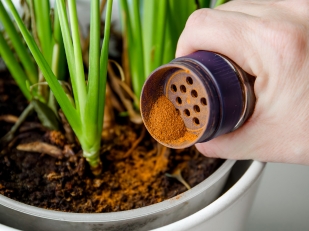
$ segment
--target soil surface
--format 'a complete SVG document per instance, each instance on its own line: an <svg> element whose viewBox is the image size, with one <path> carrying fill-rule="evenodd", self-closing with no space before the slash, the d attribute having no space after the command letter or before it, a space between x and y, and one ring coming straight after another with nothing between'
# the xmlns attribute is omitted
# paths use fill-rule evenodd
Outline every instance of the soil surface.
<svg viewBox="0 0 309 231"><path fill-rule="evenodd" d="M101 158L103 165L103 171L101 175L94 177L84 159L78 142L70 143L65 137L64 132L58 131L49 131L40 125L34 114L29 117L18 130L13 140L8 143L2 143L0 151L0 193L11 198L27 204L43 208L71 212L106 212L127 210L141 207L160 202L166 199L171 198L187 190L185 186L177 180L169 175L179 171L186 182L192 187L200 183L219 167L222 161L207 158L197 152L194 147L182 150L171 150L159 144L153 140L142 125L136 125L131 123L125 118L120 119L118 124L109 129L108 134L102 141ZM0 72L0 137L4 136L14 123L14 116L18 116L26 106L27 102L12 79L4 72ZM30 143L35 144L36 148L41 147L42 151L29 152L18 150L16 148ZM46 153L44 148L50 149L52 147L56 152Z"/></svg>

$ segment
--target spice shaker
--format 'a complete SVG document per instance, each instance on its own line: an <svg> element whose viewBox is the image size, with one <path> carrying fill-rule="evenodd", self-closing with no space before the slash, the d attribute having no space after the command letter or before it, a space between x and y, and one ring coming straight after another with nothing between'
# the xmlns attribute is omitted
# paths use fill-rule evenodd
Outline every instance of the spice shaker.
<svg viewBox="0 0 309 231"><path fill-rule="evenodd" d="M198 51L189 55L177 58L173 60L169 63L161 66L152 72L146 81L143 87L141 97L141 112L144 123L150 134L159 142L166 146L173 148L183 148L191 146L194 144L208 141L223 134L233 131L240 127L249 117L253 111L255 103L255 98L253 88L255 77L251 76L245 72L231 60L219 54L207 51ZM181 117L188 132L195 135L193 139L182 139L181 142L177 142L162 140L153 135L148 123L151 109L160 96L167 97Z"/></svg>

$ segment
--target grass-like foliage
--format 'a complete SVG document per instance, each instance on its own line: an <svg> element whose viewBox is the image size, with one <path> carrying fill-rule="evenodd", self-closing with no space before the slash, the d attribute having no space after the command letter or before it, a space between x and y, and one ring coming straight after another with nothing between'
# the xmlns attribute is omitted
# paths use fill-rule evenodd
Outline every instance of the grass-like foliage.
<svg viewBox="0 0 309 231"><path fill-rule="evenodd" d="M58 129L57 111L58 107L54 97L47 85L41 71L39 71L37 65L33 59L24 40L20 35L1 0L0 5L0 21L4 29L0 33L0 53L7 67L16 81L19 87L25 96L30 102L28 106L21 116L17 124L21 124L28 114L35 110L37 113L42 125L50 129ZM48 64L57 78L61 80L64 78L66 61L65 57L62 37L57 9L54 9L54 21L49 16L51 11L49 1L41 1L27 0L27 3L23 2L23 9L28 12L26 18L27 24L31 24L31 34L34 38ZM16 130L19 126L14 126L8 134L0 140L9 141Z"/></svg>
<svg viewBox="0 0 309 231"><path fill-rule="evenodd" d="M34 37L30 34L15 8L11 0L6 0L7 5L28 47L38 66L54 95L81 144L84 156L87 160L92 168L95 174L99 173L101 168L101 164L99 156L103 118L107 69L109 40L111 20L112 4L112 0L107 1L104 38L102 46L100 48L100 0L91 0L91 6L89 64L88 82L85 78L80 41L76 4L75 0L67 0L68 16L65 1L63 0L56 0L57 15L59 15L59 22L64 43L64 46L72 85L74 102L71 101L59 82L53 69L52 61L53 59L49 40L52 39L49 29L38 26L42 33L38 33L41 43L41 49L39 49ZM28 75L24 75L20 82L21 89L23 89L25 80L29 80L32 84ZM32 71L29 64L24 64L21 59L27 73ZM48 17L42 11L39 17L40 20ZM9 22L8 14L0 20ZM18 38L18 33L12 35L11 41ZM6 62L7 66L17 64L13 62ZM1 13L5 11L1 3L0 7ZM34 1L43 4L48 1ZM23 91L27 98L26 89ZM47 25L43 21L42 25ZM6 55L10 52L4 52ZM29 60L29 57L24 58ZM11 61L11 59L6 60Z"/></svg>
<svg viewBox="0 0 309 231"><path fill-rule="evenodd" d="M138 98L141 93L142 87L144 82L150 73L156 68L163 64L167 63L173 59L175 54L178 39L190 14L198 8L211 8L211 0L120 0L122 24L129 60L130 71L132 78L132 83L134 92ZM217 0L216 6L225 2L227 0Z"/></svg>
<svg viewBox="0 0 309 231"><path fill-rule="evenodd" d="M1 0L0 5L0 20L5 30L0 32L0 53L9 70L27 99L31 101L30 105L40 111L44 111L40 105L45 103L49 108L46 115L50 109L57 115L57 101L80 142L84 156L92 168L94 174L98 174L101 170L101 164L99 156L103 123L108 57L108 49L110 33L112 5L112 0L107 0L104 37L102 47L100 43L100 0L91 0L91 8L88 77L86 81L83 63L78 20L75 0L56 0L53 21L50 16L50 6L48 0L27 0L33 20L30 33L20 17L11 0L4 0L16 23L12 21ZM157 67L173 59L176 49L178 39L190 14L198 8L210 7L211 0L119 0L121 8L121 14L125 45L124 50L128 57L133 90L137 98L139 99L144 82L149 74ZM64 78L66 62L68 67L73 96L69 96L59 81ZM225 2L225 0L217 0L216 6ZM28 107L24 114L32 109ZM20 30L16 29L15 23Z"/></svg>

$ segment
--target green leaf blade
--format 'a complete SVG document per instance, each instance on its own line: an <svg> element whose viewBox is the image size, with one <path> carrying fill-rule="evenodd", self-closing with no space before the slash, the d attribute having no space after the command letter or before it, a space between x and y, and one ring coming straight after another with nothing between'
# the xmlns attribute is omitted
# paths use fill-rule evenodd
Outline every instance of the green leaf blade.
<svg viewBox="0 0 309 231"><path fill-rule="evenodd" d="M59 104L67 118L75 133L78 137L82 134L81 129L81 122L79 117L75 109L70 102L64 91L56 78L47 62L37 46L34 40L25 26L22 21L11 0L7 0L8 7L12 13L15 20L33 56L42 72L44 76L55 96Z"/></svg>
<svg viewBox="0 0 309 231"><path fill-rule="evenodd" d="M6 65L16 82L22 92L27 99L29 100L31 99L31 95L26 85L27 77L25 76L27 76L23 69L22 69L20 65L15 58L13 53L10 49L3 36L1 30L0 32L0 54L2 57Z"/></svg>
<svg viewBox="0 0 309 231"><path fill-rule="evenodd" d="M54 27L53 33L54 43L54 48L55 50L55 46L58 45L57 64L57 66L55 70L53 70L54 73L59 80L63 80L65 79L66 71L66 54L65 54L63 38L61 31L60 22L57 4L55 4L54 9L54 24L53 29ZM53 59L54 57L54 50L53 52Z"/></svg>
<svg viewBox="0 0 309 231"><path fill-rule="evenodd" d="M226 2L228 1L226 0L217 0L215 6L214 7L220 6L221 5L225 3Z"/></svg>
<svg viewBox="0 0 309 231"><path fill-rule="evenodd" d="M131 1L132 6L128 6L128 0L121 0L122 18L123 23L124 27L124 32L126 37L128 52L129 60L129 65L132 78L132 86L135 94L139 99L144 81L146 77L145 74L145 65L143 47L143 42L141 28L140 15L139 8L140 2L139 0Z"/></svg>
<svg viewBox="0 0 309 231"><path fill-rule="evenodd" d="M20 38L20 37L14 25L4 7L2 1L0 1L0 20L4 27L8 35L11 40L13 46L24 68L27 75L29 81L33 84L37 82L38 80L38 73L37 68L33 62L31 57L27 49Z"/></svg>
<svg viewBox="0 0 309 231"><path fill-rule="evenodd" d="M211 8L211 0L200 0L198 1L199 3L200 8Z"/></svg>
<svg viewBox="0 0 309 231"><path fill-rule="evenodd" d="M153 59L151 61L150 70L147 71L149 72L145 72L145 76L144 80L147 80L146 79L151 72L156 68L163 64L163 60L164 44L169 41L164 40L165 36L165 32L166 22L167 15L168 1L164 0L156 0L157 5L156 10L157 8L156 14L154 14L154 18L152 20L154 23L153 27L152 25L153 30L151 34L153 37L152 47L151 54L148 55ZM143 39L149 39L149 35Z"/></svg>
<svg viewBox="0 0 309 231"><path fill-rule="evenodd" d="M41 50L44 57L47 61L47 62L50 66L52 62L52 51L53 47L52 42L52 32L50 16L50 8L49 1L35 0L34 1L34 8L36 21L37 32L40 43Z"/></svg>
<svg viewBox="0 0 309 231"><path fill-rule="evenodd" d="M107 7L105 21L105 25L104 38L101 50L100 61L100 77L99 88L101 92L100 93L99 101L98 106L99 104L98 118L98 123L99 131L100 135L103 127L104 111L105 100L106 88L107 67L108 63L108 53L110 34L111 20L112 8L113 0L108 0L107 3Z"/></svg>
<svg viewBox="0 0 309 231"><path fill-rule="evenodd" d="M87 100L86 105L85 116L84 116L86 128L87 139L93 140L99 135L97 131L98 131L97 123L98 119L99 96L100 66L100 0L93 0L91 3L91 11L90 34L90 40L89 63L88 86Z"/></svg>
<svg viewBox="0 0 309 231"><path fill-rule="evenodd" d="M65 4L63 0L56 0L56 6L58 10L60 24L61 30L63 37L64 46L68 64L69 71L71 78L73 92L76 109L79 116L80 114L80 101L79 88L83 88L81 83L80 83L79 79L75 78L76 69L75 68L75 63L73 46L68 21Z"/></svg>
<svg viewBox="0 0 309 231"><path fill-rule="evenodd" d="M33 106L43 126L44 126L49 129L54 130L59 130L59 123L55 114L46 104L41 102L41 101L34 99L30 102Z"/></svg>
<svg viewBox="0 0 309 231"><path fill-rule="evenodd" d="M79 109L81 113L80 114L83 120L85 109L87 95L86 90L85 77L84 72L82 55L81 51L80 36L78 25L78 21L76 8L76 4L75 0L68 0L68 4L69 14L71 24L72 36L73 46L74 58L75 74L73 75L76 79L77 85L78 90L77 90L79 101Z"/></svg>

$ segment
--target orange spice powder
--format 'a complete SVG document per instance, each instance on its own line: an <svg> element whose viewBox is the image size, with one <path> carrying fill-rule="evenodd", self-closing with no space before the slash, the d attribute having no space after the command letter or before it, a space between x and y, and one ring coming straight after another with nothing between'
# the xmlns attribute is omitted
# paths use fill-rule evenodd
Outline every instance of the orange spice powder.
<svg viewBox="0 0 309 231"><path fill-rule="evenodd" d="M152 135L156 138L162 142L172 144L181 143L185 141L191 141L196 140L197 136L187 131L184 123L181 117L174 106L167 97L161 95L154 104L151 109L148 121L148 127Z"/></svg>

